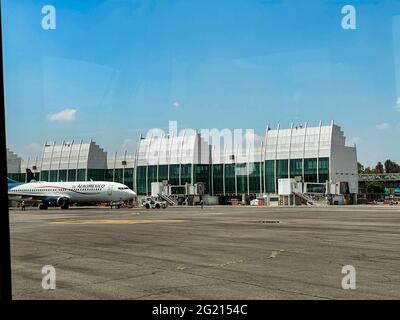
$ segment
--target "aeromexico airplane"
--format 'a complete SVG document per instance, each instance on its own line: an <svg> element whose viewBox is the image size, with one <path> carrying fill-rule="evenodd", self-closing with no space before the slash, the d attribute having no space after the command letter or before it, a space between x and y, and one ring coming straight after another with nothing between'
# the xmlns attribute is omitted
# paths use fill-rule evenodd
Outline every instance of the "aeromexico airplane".
<svg viewBox="0 0 400 320"><path fill-rule="evenodd" d="M19 183L7 178L8 186L8 194L10 199L16 199L21 200L25 199L40 200L43 202L39 205L39 209L46 209L50 206L58 206L64 209L68 209L70 204L76 203L89 204L95 204L103 202L111 203L112 202L128 201L133 199L136 193L121 183L97 181L75 182L37 182L28 178L29 183Z"/></svg>

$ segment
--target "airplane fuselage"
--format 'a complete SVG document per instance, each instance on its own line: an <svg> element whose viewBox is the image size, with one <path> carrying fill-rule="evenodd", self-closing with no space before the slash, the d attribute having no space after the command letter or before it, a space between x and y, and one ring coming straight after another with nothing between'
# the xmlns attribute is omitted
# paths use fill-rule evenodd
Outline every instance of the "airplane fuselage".
<svg viewBox="0 0 400 320"><path fill-rule="evenodd" d="M22 199L27 198L41 200L45 206L58 206L65 207L67 202L68 204L77 203L89 203L112 202L116 202L132 200L135 195L133 191L123 184L112 182L94 181L89 181L85 182L33 182L22 184L12 187L8 191L9 197Z"/></svg>

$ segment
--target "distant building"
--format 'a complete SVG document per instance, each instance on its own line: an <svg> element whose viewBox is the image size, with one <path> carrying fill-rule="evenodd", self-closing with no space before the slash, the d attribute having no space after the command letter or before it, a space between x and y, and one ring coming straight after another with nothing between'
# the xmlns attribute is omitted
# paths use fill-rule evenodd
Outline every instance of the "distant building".
<svg viewBox="0 0 400 320"><path fill-rule="evenodd" d="M104 180L104 173L107 168L107 153L93 141L88 142L80 141L63 142L59 144L55 142L46 142L44 146L42 157L40 161L41 172L40 173L40 180L49 181L86 181L91 179L96 180Z"/></svg>
<svg viewBox="0 0 400 320"><path fill-rule="evenodd" d="M9 178L18 181L22 180L21 179L21 172L22 158L20 157L12 151L10 149L6 148L7 158L7 170L8 176Z"/></svg>
<svg viewBox="0 0 400 320"><path fill-rule="evenodd" d="M378 174L374 173L372 174L359 174L359 193L361 197L371 200L383 200L393 198L400 199L400 173L388 173ZM384 193L378 194L368 192L367 187L370 183L382 185Z"/></svg>
<svg viewBox="0 0 400 320"><path fill-rule="evenodd" d="M138 195L151 195L151 182L158 182L167 181L172 185L183 185L186 183L194 184L198 182L205 182L208 189L210 185L210 147L199 134L174 137L167 135L159 137L145 139L141 138L138 143L138 148L135 161L136 175L136 189Z"/></svg>

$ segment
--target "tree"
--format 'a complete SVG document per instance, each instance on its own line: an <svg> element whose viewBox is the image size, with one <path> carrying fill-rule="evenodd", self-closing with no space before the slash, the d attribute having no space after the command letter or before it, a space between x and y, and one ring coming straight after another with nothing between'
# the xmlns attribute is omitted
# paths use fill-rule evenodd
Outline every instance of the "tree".
<svg viewBox="0 0 400 320"><path fill-rule="evenodd" d="M379 174L383 174L384 172L384 168L382 163L380 162L378 162L375 168L375 173Z"/></svg>
<svg viewBox="0 0 400 320"><path fill-rule="evenodd" d="M395 162L388 159L389 160L386 160L384 164L385 168L385 172L388 173L400 173L400 166Z"/></svg>
<svg viewBox="0 0 400 320"><path fill-rule="evenodd" d="M370 167L366 167L364 170L364 173L367 174L371 174L375 173L375 169L371 169Z"/></svg>
<svg viewBox="0 0 400 320"><path fill-rule="evenodd" d="M385 190L384 185L382 182L374 181L369 181L368 183L367 181L365 188L367 193L371 193L380 194L384 193Z"/></svg>
<svg viewBox="0 0 400 320"><path fill-rule="evenodd" d="M360 173L364 173L365 169L364 171L364 166L359 162L357 162L358 171L359 175Z"/></svg>

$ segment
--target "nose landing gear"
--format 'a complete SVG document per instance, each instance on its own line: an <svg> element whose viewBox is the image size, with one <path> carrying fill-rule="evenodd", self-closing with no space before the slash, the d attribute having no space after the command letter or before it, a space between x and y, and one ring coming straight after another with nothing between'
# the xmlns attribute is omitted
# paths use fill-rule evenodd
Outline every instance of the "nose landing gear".
<svg viewBox="0 0 400 320"><path fill-rule="evenodd" d="M44 203L39 204L39 208L40 210L44 210L48 209L48 205L47 204L43 202Z"/></svg>

